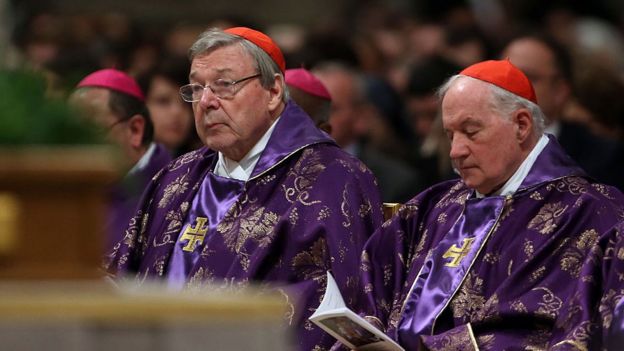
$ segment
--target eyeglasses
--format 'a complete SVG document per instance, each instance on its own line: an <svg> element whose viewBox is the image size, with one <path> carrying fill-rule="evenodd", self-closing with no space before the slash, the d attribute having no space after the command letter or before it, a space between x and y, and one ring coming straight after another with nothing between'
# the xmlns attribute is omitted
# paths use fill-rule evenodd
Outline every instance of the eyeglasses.
<svg viewBox="0 0 624 351"><path fill-rule="evenodd" d="M209 88L219 99L232 99L237 92L237 84L241 83L260 76L260 74L255 74L234 81L223 79L218 79L213 82L206 85L207 86L195 83L182 86L179 90L183 100L187 102L197 102L201 99L206 88Z"/></svg>

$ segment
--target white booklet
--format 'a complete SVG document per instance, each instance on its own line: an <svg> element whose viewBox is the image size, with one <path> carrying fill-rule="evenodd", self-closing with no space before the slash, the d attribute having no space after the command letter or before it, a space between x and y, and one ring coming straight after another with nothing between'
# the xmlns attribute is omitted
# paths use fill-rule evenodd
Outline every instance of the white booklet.
<svg viewBox="0 0 624 351"><path fill-rule="evenodd" d="M389 337L363 318L347 308L342 297L339 289L331 273L327 271L327 286L322 302L314 313L309 319L317 325L349 348L361 351L404 351L404 349Z"/></svg>

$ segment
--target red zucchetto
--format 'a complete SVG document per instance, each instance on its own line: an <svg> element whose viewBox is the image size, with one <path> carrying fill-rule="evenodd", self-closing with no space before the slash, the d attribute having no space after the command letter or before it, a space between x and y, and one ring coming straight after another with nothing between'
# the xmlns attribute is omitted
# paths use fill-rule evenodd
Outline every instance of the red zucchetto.
<svg viewBox="0 0 624 351"><path fill-rule="evenodd" d="M537 98L533 86L525 74L508 60L489 60L474 64L464 69L460 74L493 84L537 104Z"/></svg>
<svg viewBox="0 0 624 351"><path fill-rule="evenodd" d="M268 54L281 70L283 73L285 70L285 60L281 51L277 45L270 37L263 33L246 27L234 27L223 30L224 32L241 37L255 44Z"/></svg>

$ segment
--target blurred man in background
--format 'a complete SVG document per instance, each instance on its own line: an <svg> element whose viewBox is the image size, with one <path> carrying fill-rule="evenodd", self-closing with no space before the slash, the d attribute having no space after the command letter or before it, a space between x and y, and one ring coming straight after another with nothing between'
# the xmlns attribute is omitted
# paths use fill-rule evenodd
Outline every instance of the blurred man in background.
<svg viewBox="0 0 624 351"><path fill-rule="evenodd" d="M123 237L124 231L133 215L144 188L154 175L171 160L169 153L163 146L152 142L153 132L152 122L144 101L144 95L135 80L123 72L112 69L103 69L95 72L85 77L77 86L70 98L70 102L82 110L85 117L90 118L98 125L105 130L109 139L119 147L125 163L130 171L116 184L111 188L107 228L108 235L106 248L110 249Z"/></svg>

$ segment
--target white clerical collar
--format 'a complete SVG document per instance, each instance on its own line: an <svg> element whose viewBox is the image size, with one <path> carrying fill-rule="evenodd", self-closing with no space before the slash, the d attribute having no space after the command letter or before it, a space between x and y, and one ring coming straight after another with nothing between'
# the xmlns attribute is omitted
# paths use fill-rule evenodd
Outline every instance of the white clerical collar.
<svg viewBox="0 0 624 351"><path fill-rule="evenodd" d="M537 158L545 147L549 141L548 137L543 133L542 136L529 154L509 180L498 190L491 195L496 196L506 196L514 194L522 183L532 167ZM484 197L484 195L475 190L476 197L480 198Z"/></svg>
<svg viewBox="0 0 624 351"><path fill-rule="evenodd" d="M266 147L279 118L277 118L270 127L260 139L252 148L241 160L237 162L226 157L220 152L218 152L218 160L214 170L215 174L223 177L235 179L243 181L247 181L250 177L259 159L262 152Z"/></svg>
<svg viewBox="0 0 624 351"><path fill-rule="evenodd" d="M135 173L143 169L148 165L149 161L154 153L156 148L156 147L155 143L150 143L150 144L147 150L139 160L130 170L128 173L128 175Z"/></svg>

